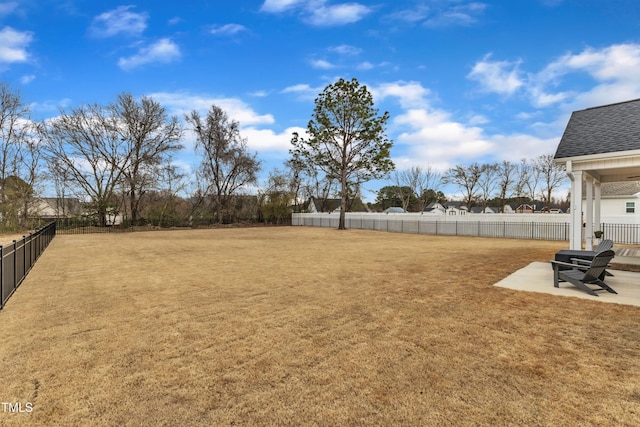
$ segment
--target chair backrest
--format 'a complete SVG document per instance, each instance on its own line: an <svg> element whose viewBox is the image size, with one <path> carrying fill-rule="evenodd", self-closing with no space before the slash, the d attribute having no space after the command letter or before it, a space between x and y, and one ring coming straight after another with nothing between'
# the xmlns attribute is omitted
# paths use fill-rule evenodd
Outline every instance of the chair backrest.
<svg viewBox="0 0 640 427"><path fill-rule="evenodd" d="M612 249L613 245L613 240L609 239L605 239L600 242L598 246L596 247L595 252L601 252L606 251Z"/></svg>
<svg viewBox="0 0 640 427"><path fill-rule="evenodd" d="M598 253L591 262L589 269L585 273L582 281L586 283L592 282L597 280L602 274L611 260L615 257L615 253L612 249Z"/></svg>

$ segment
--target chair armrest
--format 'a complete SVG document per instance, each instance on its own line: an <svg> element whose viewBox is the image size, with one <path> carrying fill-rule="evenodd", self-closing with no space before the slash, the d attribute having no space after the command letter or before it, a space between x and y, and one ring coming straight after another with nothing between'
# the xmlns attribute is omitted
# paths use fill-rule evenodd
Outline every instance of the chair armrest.
<svg viewBox="0 0 640 427"><path fill-rule="evenodd" d="M577 264L583 264L590 265L592 262L592 260L588 260L579 258L571 258L572 263Z"/></svg>
<svg viewBox="0 0 640 427"><path fill-rule="evenodd" d="M586 270L591 266L582 265L554 260L550 260L554 269L558 268L559 266L563 266L570 267L576 269Z"/></svg>

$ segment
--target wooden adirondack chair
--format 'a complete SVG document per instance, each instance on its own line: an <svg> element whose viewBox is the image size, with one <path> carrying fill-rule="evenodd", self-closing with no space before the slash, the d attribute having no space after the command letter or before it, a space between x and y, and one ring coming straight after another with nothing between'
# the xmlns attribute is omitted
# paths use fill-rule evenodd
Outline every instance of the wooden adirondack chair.
<svg viewBox="0 0 640 427"><path fill-rule="evenodd" d="M599 253L604 251L611 250L613 246L613 240L606 239L601 241L597 247L595 248L593 252ZM591 264L593 258L589 259L575 258L571 258L571 262L574 264L586 265L587 266ZM604 275L613 277L614 275L605 269Z"/></svg>
<svg viewBox="0 0 640 427"><path fill-rule="evenodd" d="M596 252L601 252L609 250L611 250L613 246L613 240L609 239L603 239L599 244L594 250Z"/></svg>
<svg viewBox="0 0 640 427"><path fill-rule="evenodd" d="M614 258L615 254L613 250L607 250L599 253L595 256L589 265L579 265L553 260L551 261L554 272L554 287L559 287L559 282L568 282L590 294L597 297L596 291L606 290L608 292L616 294L618 293L600 279L609 263ZM593 288L587 285L594 285L599 287ZM570 269L560 269L562 268L571 267Z"/></svg>

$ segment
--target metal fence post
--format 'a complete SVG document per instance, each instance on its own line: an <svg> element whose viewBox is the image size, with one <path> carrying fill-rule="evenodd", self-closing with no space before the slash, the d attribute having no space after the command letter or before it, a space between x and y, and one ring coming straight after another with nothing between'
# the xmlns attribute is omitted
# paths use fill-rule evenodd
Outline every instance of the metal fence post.
<svg viewBox="0 0 640 427"><path fill-rule="evenodd" d="M13 278L14 283L13 288L14 286L14 292L17 288L17 241L13 239L13 246L14 246L13 250L13 254L14 274L14 280Z"/></svg>
<svg viewBox="0 0 640 427"><path fill-rule="evenodd" d="M0 245L0 309L3 308L4 304L4 300L3 271L3 258L4 260L3 253L3 247L4 246Z"/></svg>
<svg viewBox="0 0 640 427"><path fill-rule="evenodd" d="M27 236L23 235L23 272L26 277L27 268L26 259L26 237Z"/></svg>

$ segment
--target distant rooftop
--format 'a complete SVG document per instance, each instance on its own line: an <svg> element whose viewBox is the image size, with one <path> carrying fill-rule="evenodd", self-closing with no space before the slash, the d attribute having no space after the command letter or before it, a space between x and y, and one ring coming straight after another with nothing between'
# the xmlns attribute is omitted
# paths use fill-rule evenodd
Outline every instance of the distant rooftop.
<svg viewBox="0 0 640 427"><path fill-rule="evenodd" d="M640 150L640 98L629 101L590 108L573 112L555 154L555 159L625 151Z"/></svg>

